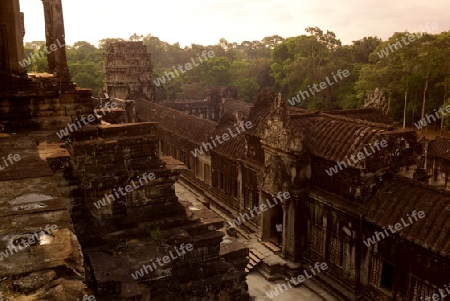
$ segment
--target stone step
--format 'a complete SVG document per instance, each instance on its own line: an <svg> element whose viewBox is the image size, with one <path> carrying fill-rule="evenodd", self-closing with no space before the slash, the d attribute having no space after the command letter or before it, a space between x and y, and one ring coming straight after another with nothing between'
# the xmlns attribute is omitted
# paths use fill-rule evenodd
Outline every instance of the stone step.
<svg viewBox="0 0 450 301"><path fill-rule="evenodd" d="M254 263L257 263L261 262L261 259L256 256L251 252L249 253L250 261L256 262Z"/></svg>
<svg viewBox="0 0 450 301"><path fill-rule="evenodd" d="M276 245L271 242L263 242L264 245L273 252L275 253L273 254L280 254L281 252L281 248L280 248Z"/></svg>
<svg viewBox="0 0 450 301"><path fill-rule="evenodd" d="M258 263L253 260L250 260L247 265L248 268L252 268Z"/></svg>
<svg viewBox="0 0 450 301"><path fill-rule="evenodd" d="M264 260L265 258L265 256L259 252L259 251L255 249L251 249L250 252L255 256L261 260Z"/></svg>
<svg viewBox="0 0 450 301"><path fill-rule="evenodd" d="M254 249L250 249L249 252L249 262L247 266L246 271L250 271L254 268L259 264L261 263L264 256L261 255L258 251Z"/></svg>

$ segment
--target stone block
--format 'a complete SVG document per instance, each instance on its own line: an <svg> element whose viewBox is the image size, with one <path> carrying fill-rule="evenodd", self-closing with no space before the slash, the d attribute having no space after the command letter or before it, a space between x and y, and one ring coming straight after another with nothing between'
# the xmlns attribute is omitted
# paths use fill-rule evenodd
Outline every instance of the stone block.
<svg viewBox="0 0 450 301"><path fill-rule="evenodd" d="M147 122L143 123L124 124L114 125L100 126L99 131L100 137L105 138L113 137L118 136L126 136L131 137L129 136L146 135L151 135L156 133L157 123Z"/></svg>
<svg viewBox="0 0 450 301"><path fill-rule="evenodd" d="M18 279L13 282L13 286L15 290L23 293L27 295L38 290L40 288L46 284L49 283L57 277L56 272L52 270L47 270L45 271L35 272L30 274L27 276Z"/></svg>

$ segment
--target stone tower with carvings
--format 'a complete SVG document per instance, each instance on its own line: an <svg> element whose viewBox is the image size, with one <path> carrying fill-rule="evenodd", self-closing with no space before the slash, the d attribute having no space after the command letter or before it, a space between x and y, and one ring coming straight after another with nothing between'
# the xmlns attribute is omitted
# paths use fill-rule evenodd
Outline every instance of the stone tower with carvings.
<svg viewBox="0 0 450 301"><path fill-rule="evenodd" d="M108 44L107 51L104 55L104 68L105 74L104 89L111 97L123 99L143 99L153 101L154 99L155 91L151 75L153 68L151 64L151 54L147 53L147 47L141 42L131 42L114 42Z"/></svg>

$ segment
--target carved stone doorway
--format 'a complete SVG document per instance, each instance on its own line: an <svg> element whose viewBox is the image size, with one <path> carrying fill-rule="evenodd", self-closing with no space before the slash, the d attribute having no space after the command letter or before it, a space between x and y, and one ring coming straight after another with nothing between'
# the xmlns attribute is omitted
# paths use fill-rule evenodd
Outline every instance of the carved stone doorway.
<svg viewBox="0 0 450 301"><path fill-rule="evenodd" d="M278 245L278 236L276 228L276 224L283 223L283 208L279 199L271 196L271 195L263 192L261 198L261 204L265 204L267 206L267 210L263 214L262 219L261 236L261 240L273 243L273 244ZM284 224L283 226L283 232L284 230Z"/></svg>
<svg viewBox="0 0 450 301"><path fill-rule="evenodd" d="M272 212L271 217L270 236L269 241L278 246L281 247L282 242L278 245L278 233L276 229L276 225L279 224L283 224L283 209L281 204L277 204L274 208L271 208ZM284 224L283 226L283 232L284 230Z"/></svg>

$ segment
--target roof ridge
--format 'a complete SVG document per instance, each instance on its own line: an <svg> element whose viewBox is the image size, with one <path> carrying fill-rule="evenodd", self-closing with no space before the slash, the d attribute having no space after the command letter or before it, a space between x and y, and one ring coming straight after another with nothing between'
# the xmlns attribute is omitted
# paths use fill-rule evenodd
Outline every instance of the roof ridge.
<svg viewBox="0 0 450 301"><path fill-rule="evenodd" d="M181 111L155 103L151 102L146 102L151 105L155 105L156 107L163 108L173 113L177 113L180 116L190 116L187 118L194 118L202 121L202 122L214 124L216 127L218 124L218 123L208 119L197 117L199 116L194 115L190 115L185 113L186 112ZM142 101L143 103L146 101Z"/></svg>
<svg viewBox="0 0 450 301"><path fill-rule="evenodd" d="M327 118L342 120L353 123L360 124L364 124L369 126L376 127L392 131L396 129L394 125L388 125L380 123L372 122L361 119L360 119L356 117L351 118L339 115L335 115L331 114L321 111L319 111L318 114L320 116L329 117Z"/></svg>
<svg viewBox="0 0 450 301"><path fill-rule="evenodd" d="M439 189L436 187L429 184L418 181L407 177L390 172L389 172L383 176L383 178L386 176L392 176L393 179L397 181L405 184L418 186L425 189L450 197L450 191Z"/></svg>

